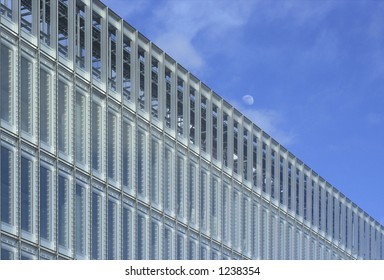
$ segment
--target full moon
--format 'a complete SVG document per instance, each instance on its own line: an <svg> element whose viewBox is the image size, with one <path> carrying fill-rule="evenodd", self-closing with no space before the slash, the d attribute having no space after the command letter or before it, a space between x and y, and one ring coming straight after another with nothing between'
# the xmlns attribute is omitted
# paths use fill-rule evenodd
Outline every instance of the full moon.
<svg viewBox="0 0 384 280"><path fill-rule="evenodd" d="M250 95L245 95L242 97L242 101L247 105L253 105L254 103L254 98Z"/></svg>

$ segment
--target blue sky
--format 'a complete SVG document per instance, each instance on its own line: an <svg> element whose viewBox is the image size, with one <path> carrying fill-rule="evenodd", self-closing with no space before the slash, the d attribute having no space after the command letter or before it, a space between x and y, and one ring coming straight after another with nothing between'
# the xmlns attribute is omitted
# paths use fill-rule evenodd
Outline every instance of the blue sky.
<svg viewBox="0 0 384 280"><path fill-rule="evenodd" d="M103 0L105 4L110 7L148 38L254 122L330 183L376 219L384 224L384 18L384 1L376 0L236 0L128 0Z"/></svg>

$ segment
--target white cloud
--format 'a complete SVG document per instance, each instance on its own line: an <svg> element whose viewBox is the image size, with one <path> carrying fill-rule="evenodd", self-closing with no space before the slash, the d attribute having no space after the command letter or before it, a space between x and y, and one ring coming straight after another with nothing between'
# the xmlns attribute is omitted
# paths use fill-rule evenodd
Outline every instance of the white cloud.
<svg viewBox="0 0 384 280"><path fill-rule="evenodd" d="M245 106L236 102L231 102L232 105L260 128L281 144L284 146L292 145L295 141L296 136L291 130L287 130L284 126L284 116L280 113L274 110L268 109L262 109L250 108L249 106Z"/></svg>
<svg viewBox="0 0 384 280"><path fill-rule="evenodd" d="M253 96L249 95L244 95L242 98L243 103L247 105L252 105L254 104L254 100Z"/></svg>

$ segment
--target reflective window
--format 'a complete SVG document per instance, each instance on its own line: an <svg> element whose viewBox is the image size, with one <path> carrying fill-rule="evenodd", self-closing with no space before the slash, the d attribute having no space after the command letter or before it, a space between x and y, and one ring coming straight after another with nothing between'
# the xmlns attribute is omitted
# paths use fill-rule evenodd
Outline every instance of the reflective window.
<svg viewBox="0 0 384 280"><path fill-rule="evenodd" d="M76 151L76 159L78 163L85 164L86 162L86 130L87 126L86 109L86 98L83 94L78 91L77 93L76 91L76 102L75 123L76 129L75 133L76 133L75 137Z"/></svg>
<svg viewBox="0 0 384 280"><path fill-rule="evenodd" d="M159 159L159 144L156 140L152 139L151 156L151 199L152 201L155 205L159 203L159 180L160 176Z"/></svg>
<svg viewBox="0 0 384 280"><path fill-rule="evenodd" d="M172 152L167 148L165 149L164 168L164 207L166 211L172 211L173 209L173 205L172 192L173 194L172 187L172 165L173 167Z"/></svg>
<svg viewBox="0 0 384 280"><path fill-rule="evenodd" d="M177 156L176 171L176 201L177 213L180 217L184 217L184 189L185 185L184 180L184 159L179 156Z"/></svg>
<svg viewBox="0 0 384 280"><path fill-rule="evenodd" d="M190 106L190 117L189 136L189 140L191 144L195 144L196 138L196 115L195 117L196 111L196 90L192 87L190 87L190 100L189 98Z"/></svg>
<svg viewBox="0 0 384 280"><path fill-rule="evenodd" d="M53 226L52 221L52 189L53 191L52 184L52 171L41 164L40 169L40 188L39 192L40 198L40 212L39 210L40 216L40 238L48 241L52 240L52 230Z"/></svg>
<svg viewBox="0 0 384 280"><path fill-rule="evenodd" d="M99 80L102 78L102 72L101 51L101 46L102 24L102 19L100 15L95 12L93 12L92 17L92 70L93 78Z"/></svg>
<svg viewBox="0 0 384 280"><path fill-rule="evenodd" d="M59 54L63 56L64 57L68 57L68 44L69 46L68 37L69 24L68 17L69 17L68 10L68 1L70 0L59 0L58 3L58 48Z"/></svg>
<svg viewBox="0 0 384 280"><path fill-rule="evenodd" d="M1 163L0 167L1 171L0 177L1 181L1 190L0 194L1 202L1 222L11 225L14 225L14 198L15 194L14 183L14 153L10 150L2 146L1 149Z"/></svg>
<svg viewBox="0 0 384 280"><path fill-rule="evenodd" d="M196 182L197 184L196 177L196 169L195 164L191 162L189 165L189 173L188 194L188 220L193 224L197 223L196 222Z"/></svg>
<svg viewBox="0 0 384 280"><path fill-rule="evenodd" d="M178 76L177 83L177 131L178 135L183 135L184 133L184 110L183 106L184 94L184 81L180 78Z"/></svg>
<svg viewBox="0 0 384 280"><path fill-rule="evenodd" d="M58 178L58 190L57 194L58 196L57 200L58 206L58 244L67 250L69 248L70 230L69 232L70 212L70 207L69 184L69 180L67 176L59 175Z"/></svg>
<svg viewBox="0 0 384 280"><path fill-rule="evenodd" d="M124 36L123 39L123 94L124 100L128 100L127 101L131 99L131 40L126 36Z"/></svg>
<svg viewBox="0 0 384 280"><path fill-rule="evenodd" d="M20 177L21 191L21 229L27 232L32 233L33 229L33 215L34 217L33 210L33 165L32 161L28 158L21 156L21 172Z"/></svg>
<svg viewBox="0 0 384 280"><path fill-rule="evenodd" d="M52 85L51 74L42 68L40 70L40 117L40 140L44 143L48 145L52 145L52 128L53 124L52 107Z"/></svg>
<svg viewBox="0 0 384 280"><path fill-rule="evenodd" d="M201 128L200 135L200 143L202 151L206 152L207 150L207 107L207 98L202 95L201 96L201 115L200 130Z"/></svg>
<svg viewBox="0 0 384 280"><path fill-rule="evenodd" d="M70 113L69 111L71 107L70 104L70 96L69 87L63 80L59 79L58 84L58 104L61 104L57 107L58 113L58 123L57 130L58 150L67 156L69 153L69 141L71 133L70 132Z"/></svg>
<svg viewBox="0 0 384 280"><path fill-rule="evenodd" d="M165 123L166 127L171 128L171 122L172 114L171 109L172 105L171 103L172 89L172 85L171 78L172 72L167 68L165 68L165 89L166 93L165 108Z"/></svg>
<svg viewBox="0 0 384 280"><path fill-rule="evenodd" d="M108 207L107 230L108 242L107 246L108 250L108 257L106 257L110 260L117 259L117 249L118 251L117 243L118 233L117 229L118 223L118 217L117 212L118 210L117 203L114 199L110 198L108 200Z"/></svg>
<svg viewBox="0 0 384 280"><path fill-rule="evenodd" d="M117 30L112 24L108 24L108 40L109 44L108 57L108 68L109 66L108 74L108 78L109 88L115 91L117 88L116 84L117 80Z"/></svg>
<svg viewBox="0 0 384 280"><path fill-rule="evenodd" d="M117 116L114 112L110 111L108 111L108 125L107 127L108 131L107 135L108 145L107 154L108 152L108 176L112 181L116 181L117 179L118 162L117 159L118 158L117 143L118 138L117 131Z"/></svg>
<svg viewBox="0 0 384 280"><path fill-rule="evenodd" d="M20 79L21 104L21 130L28 133L32 135L33 133L33 104L34 100L33 87L33 64L30 60L23 56L21 56L20 69L22 79Z"/></svg>
<svg viewBox="0 0 384 280"><path fill-rule="evenodd" d="M133 225L132 218L132 213L131 209L128 205L124 205L123 209L122 230L122 252L123 254L122 259L132 259L132 245L133 247L132 238L132 229Z"/></svg>
<svg viewBox="0 0 384 280"><path fill-rule="evenodd" d="M128 188L131 188L130 182L131 174L131 168L132 170L130 157L131 155L131 144L132 146L131 137L131 126L129 125L127 120L123 120L123 125L122 134L123 132L122 140L123 138L122 145L122 170L123 182L123 186L125 190L128 190Z"/></svg>
<svg viewBox="0 0 384 280"><path fill-rule="evenodd" d="M14 3L13 5L13 0L1 0L0 3L0 15L5 17L11 20L12 20L12 10Z"/></svg>
<svg viewBox="0 0 384 280"><path fill-rule="evenodd" d="M138 106L140 109L144 109L145 107L145 50L140 47L138 49L138 53L139 69L138 67L139 74L138 72L139 78L139 85L138 102Z"/></svg>
<svg viewBox="0 0 384 280"><path fill-rule="evenodd" d="M102 198L101 194L97 191L92 191L91 218L91 226L92 224L91 233L91 259L103 259L102 249L103 245L102 239L103 224L103 218Z"/></svg>
<svg viewBox="0 0 384 280"><path fill-rule="evenodd" d="M31 33L32 33L32 24L33 20L32 16L33 10L33 1L27 0L21 0L20 6L21 24L21 29L26 32Z"/></svg>
<svg viewBox="0 0 384 280"><path fill-rule="evenodd" d="M151 224L151 238L150 259L155 260L159 259L159 245L160 241L159 232L159 224L158 222L153 220Z"/></svg>
<svg viewBox="0 0 384 280"><path fill-rule="evenodd" d="M147 244L146 240L147 236L147 224L146 217L142 214L138 214L137 217L137 259L139 260L143 260L147 258L147 253L146 255L147 248Z"/></svg>
<svg viewBox="0 0 384 280"><path fill-rule="evenodd" d="M85 4L80 1L76 1L76 5L75 26L75 46L76 64L79 68L84 69L85 69L85 57L86 53L85 48L85 40L86 40L85 36L86 36L85 32L86 28L85 23Z"/></svg>
<svg viewBox="0 0 384 280"><path fill-rule="evenodd" d="M76 233L75 237L76 243L76 255L84 257L87 251L86 248L87 244L86 243L86 213L87 209L86 200L86 188L80 184L76 184L75 210L75 215L76 225L75 223Z"/></svg>
<svg viewBox="0 0 384 280"><path fill-rule="evenodd" d="M158 87L159 79L159 62L153 57L152 56L151 75L151 113L154 118L158 118L159 108L159 89L158 91L159 85Z"/></svg>
<svg viewBox="0 0 384 280"><path fill-rule="evenodd" d="M14 104L13 97L14 99L13 86L13 79L14 81L13 72L13 51L9 48L3 44L0 44L0 58L2 66L0 68L0 96L1 120L13 126L15 120L14 119Z"/></svg>
<svg viewBox="0 0 384 280"><path fill-rule="evenodd" d="M44 44L50 46L51 42L51 0L40 0L40 42Z"/></svg>
<svg viewBox="0 0 384 280"><path fill-rule="evenodd" d="M143 196L147 196L146 187L146 137L145 133L141 131L138 131L137 136L137 182L138 194Z"/></svg>

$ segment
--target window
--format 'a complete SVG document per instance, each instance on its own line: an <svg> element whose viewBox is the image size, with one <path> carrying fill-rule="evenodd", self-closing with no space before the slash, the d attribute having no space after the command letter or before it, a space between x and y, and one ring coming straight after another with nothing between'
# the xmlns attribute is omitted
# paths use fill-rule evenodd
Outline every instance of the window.
<svg viewBox="0 0 384 280"><path fill-rule="evenodd" d="M296 214L299 215L300 213L300 173L299 169L296 169L296 179L295 177L296 185Z"/></svg>
<svg viewBox="0 0 384 280"><path fill-rule="evenodd" d="M112 260L117 259L118 255L118 212L117 201L114 199L110 197L108 200L108 210L107 225L108 229L107 230L108 242L107 246L108 250L108 254L107 259Z"/></svg>
<svg viewBox="0 0 384 280"><path fill-rule="evenodd" d="M218 157L218 108L216 105L212 104L212 157L215 159L219 158Z"/></svg>
<svg viewBox="0 0 384 280"><path fill-rule="evenodd" d="M243 176L245 180L248 180L248 132L244 127L243 132Z"/></svg>
<svg viewBox="0 0 384 280"><path fill-rule="evenodd" d="M306 175L304 175L304 199L303 204L304 210L303 208L304 214L304 220L307 220L307 192L308 194L307 188L307 184L308 176ZM328 203L328 198L327 201ZM327 194L328 196L328 193Z"/></svg>
<svg viewBox="0 0 384 280"><path fill-rule="evenodd" d="M40 239L47 241L53 241L53 234L52 230L53 226L53 211L52 202L53 204L52 193L53 188L52 185L52 170L44 165L40 165L40 189L39 193L40 197L40 204L39 202L40 209L39 214L40 212Z"/></svg>
<svg viewBox="0 0 384 280"><path fill-rule="evenodd" d="M20 69L22 79L20 79L21 105L21 130L31 135L34 133L33 128L34 128L33 107L33 103L35 99L33 91L33 74L34 70L33 68L33 64L30 60L23 56L21 56Z"/></svg>
<svg viewBox="0 0 384 280"><path fill-rule="evenodd" d="M51 42L51 1L49 0L40 0L40 39L41 43L46 44L44 45L50 46Z"/></svg>
<svg viewBox="0 0 384 280"><path fill-rule="evenodd" d="M80 1L76 1L75 30L75 45L76 63L77 67L82 68L80 69L85 69L85 57L86 53L85 46L86 36L85 32L86 28L85 23L85 4Z"/></svg>
<svg viewBox="0 0 384 280"><path fill-rule="evenodd" d="M279 170L280 175L279 173L280 192L280 204L283 204L284 202L284 169L284 159L281 155L280 157Z"/></svg>
<svg viewBox="0 0 384 280"><path fill-rule="evenodd" d="M77 182L76 187L75 207L76 231L75 239L76 241L76 256L84 257L87 252L86 247L87 249L86 237L87 239L87 229L86 231L87 224L87 220L86 213L87 209L86 200L86 196L87 196L85 187L78 183Z"/></svg>
<svg viewBox="0 0 384 280"><path fill-rule="evenodd" d="M178 233L180 234L177 234L177 253L176 258L177 260L181 260L185 259L184 254L185 256L185 239L184 234Z"/></svg>
<svg viewBox="0 0 384 280"><path fill-rule="evenodd" d="M5 147L1 146L0 165L1 174L0 172L1 186L1 190L0 194L1 202L1 222L11 226L15 225L15 210L14 212L15 194L16 192L14 188L14 152L9 149Z"/></svg>
<svg viewBox="0 0 384 280"><path fill-rule="evenodd" d="M292 175L292 165L289 161L288 163L288 209L292 210L292 181L291 183Z"/></svg>
<svg viewBox="0 0 384 280"><path fill-rule="evenodd" d="M146 135L143 131L138 131L137 136L137 186L138 194L144 197L148 196L147 195L146 178L146 154L147 150L146 145Z"/></svg>
<svg viewBox="0 0 384 280"><path fill-rule="evenodd" d="M222 237L224 242L228 242L230 237L229 233L230 219L230 206L229 191L229 187L225 185L224 185L223 189L222 202Z"/></svg>
<svg viewBox="0 0 384 280"><path fill-rule="evenodd" d="M26 31L24 32L32 33L32 24L33 20L32 16L33 10L33 1L27 0L21 0L20 8L21 22L21 30Z"/></svg>
<svg viewBox="0 0 384 280"><path fill-rule="evenodd" d="M118 161L117 156L118 156L117 147L118 134L117 133L117 116L113 111L109 110L108 113L108 125L107 127L108 131L107 135L108 141L108 151L107 149L108 157L108 178L114 182L117 180Z"/></svg>
<svg viewBox="0 0 384 280"><path fill-rule="evenodd" d="M57 194L58 196L57 200L58 206L58 242L59 246L66 249L70 249L69 242L71 234L69 230L70 218L70 196L69 192L70 184L68 177L59 173L58 180L58 190Z"/></svg>
<svg viewBox="0 0 384 280"><path fill-rule="evenodd" d="M0 3L0 15L5 17L11 20L12 20L12 10L14 3L13 5L13 0L1 0Z"/></svg>
<svg viewBox="0 0 384 280"><path fill-rule="evenodd" d="M1 120L11 125L15 124L14 109L14 101L13 82L14 78L13 71L13 59L12 59L14 55L12 50L4 44L0 44L0 54L2 67L1 65L0 70L0 96Z"/></svg>
<svg viewBox="0 0 384 280"><path fill-rule="evenodd" d="M196 245L197 241L194 239L190 238L189 242L188 255L188 260L196 260L197 258L197 243Z"/></svg>
<svg viewBox="0 0 384 280"><path fill-rule="evenodd" d="M159 202L159 181L160 175L159 170L159 144L156 140L152 139L151 156L151 163L152 161L151 170L151 199L153 204L157 205Z"/></svg>
<svg viewBox="0 0 384 280"><path fill-rule="evenodd" d="M223 162L224 166L228 167L228 156L229 152L228 141L229 138L228 133L228 115L225 113L223 113L223 151Z"/></svg>
<svg viewBox="0 0 384 280"><path fill-rule="evenodd" d="M159 64L158 60L153 57L152 56L151 77L151 113L154 118L158 118L159 108L159 98L158 85L159 67L158 63Z"/></svg>
<svg viewBox="0 0 384 280"><path fill-rule="evenodd" d="M97 80L101 80L102 76L102 69L101 52L102 20L101 16L95 12L93 12L92 19L92 70L93 78Z"/></svg>
<svg viewBox="0 0 384 280"><path fill-rule="evenodd" d="M202 171L201 170L200 177L200 226L202 230L206 230L207 228L207 219L208 221L207 212L207 176L206 172Z"/></svg>
<svg viewBox="0 0 384 280"><path fill-rule="evenodd" d="M70 113L69 111L72 106L70 106L70 96L69 87L63 80L59 79L58 84L58 102L59 106L57 106L58 110L58 124L57 128L58 134L58 150L64 154L68 155L70 150L69 145L69 141L71 133L70 126Z"/></svg>
<svg viewBox="0 0 384 280"><path fill-rule="evenodd" d="M249 202L247 198L243 197L241 207L241 250L243 250L245 254L248 254L249 250L249 223L249 215L250 211Z"/></svg>
<svg viewBox="0 0 384 280"><path fill-rule="evenodd" d="M184 165L184 161L182 157L181 156L177 156L176 173L176 197L177 197L176 201L177 213L179 217L184 217L184 169L185 169Z"/></svg>
<svg viewBox="0 0 384 280"><path fill-rule="evenodd" d="M231 208L232 216L232 220L231 218L232 223L231 225L232 233L231 238L232 236L232 245L237 249L239 248L240 242L240 236L241 224L240 209L241 211L240 204L240 195L238 191L233 189L232 200L231 202L233 207Z"/></svg>
<svg viewBox="0 0 384 280"><path fill-rule="evenodd" d="M122 161L123 167L122 165L123 185L124 189L127 190L131 188L130 180L131 176L131 168L132 170L131 163L131 147L132 143L131 138L131 127L128 122L128 120L124 120L123 122L123 126L122 131L123 135L122 140L123 138L122 145Z"/></svg>
<svg viewBox="0 0 384 280"><path fill-rule="evenodd" d="M218 182L216 178L213 178L212 180L211 191L210 189L211 193L210 199L211 197L210 210L211 232L214 236L217 236L218 232L218 197L219 193L218 188Z"/></svg>
<svg viewBox="0 0 384 280"><path fill-rule="evenodd" d="M75 121L76 129L75 133L76 133L75 137L76 151L76 159L78 163L84 164L86 163L86 159L87 149L86 151L87 144L86 137L87 133L86 128L88 127L87 123L86 108L86 98L83 94L78 91L76 94L76 104Z"/></svg>
<svg viewBox="0 0 384 280"><path fill-rule="evenodd" d="M236 174L237 173L239 172L238 168L239 168L239 130L239 125L237 121L234 121L233 126L233 170Z"/></svg>
<svg viewBox="0 0 384 280"><path fill-rule="evenodd" d="M102 235L103 229L103 216L102 195L98 191L94 190L92 192L91 216L91 226L92 224L91 233L91 259L103 259L103 241Z"/></svg>
<svg viewBox="0 0 384 280"><path fill-rule="evenodd" d="M104 143L103 138L103 128L105 127L104 122L104 114L103 110L104 104L104 100L102 100L100 95L97 93L93 95L92 106L92 120L91 124L92 134L91 138L92 150L92 166L93 170L100 174L103 172L103 149Z"/></svg>
<svg viewBox="0 0 384 280"><path fill-rule="evenodd" d="M53 119L52 110L53 106L52 105L52 96L53 94L52 89L52 85L51 74L45 69L41 68L40 71L40 126L39 124L40 130L40 139L45 145L51 146L52 144Z"/></svg>
<svg viewBox="0 0 384 280"><path fill-rule="evenodd" d="M33 163L31 159L27 157L21 156L21 172L20 176L21 200L21 229L26 232L31 234L34 233L34 201L34 194L33 177L34 179L33 170Z"/></svg>
<svg viewBox="0 0 384 280"><path fill-rule="evenodd" d="M252 178L253 186L256 187L257 187L257 136L255 135L253 135L252 148Z"/></svg>
<svg viewBox="0 0 384 280"><path fill-rule="evenodd" d="M68 57L68 44L69 46L68 37L69 23L68 18L69 14L68 13L68 0L59 0L58 3L58 48L59 54L63 56L64 57Z"/></svg>
<svg viewBox="0 0 384 280"><path fill-rule="evenodd" d="M172 212L173 208L173 200L172 196L173 192L172 187L172 174L173 166L172 153L170 149L166 148L165 147L164 168L164 207L166 211Z"/></svg>
<svg viewBox="0 0 384 280"><path fill-rule="evenodd" d="M122 227L123 227L122 231L123 235L122 246L123 254L122 259L132 259L132 249L133 245L132 240L132 229L133 225L132 218L132 213L131 208L129 205L125 204L123 208L123 212Z"/></svg>
<svg viewBox="0 0 384 280"><path fill-rule="evenodd" d="M137 259L139 260L143 260L147 258L147 246L146 242L147 234L147 222L146 218L143 213L141 213L137 215Z"/></svg>
<svg viewBox="0 0 384 280"><path fill-rule="evenodd" d="M129 101L131 98L131 41L128 37L124 35L123 40L123 94L124 100Z"/></svg>
<svg viewBox="0 0 384 280"><path fill-rule="evenodd" d="M267 158L267 147L266 143L263 142L262 145L262 191L265 192L267 191L267 172L266 167L267 169L267 162L266 164Z"/></svg>
<svg viewBox="0 0 384 280"><path fill-rule="evenodd" d="M167 68L165 68L165 85L166 95L166 99L165 106L166 104L165 111L165 123L166 127L170 128L173 126L171 125L172 119L171 121L172 115L171 108L172 106L171 101L172 91L172 87L171 78L172 72Z"/></svg>
<svg viewBox="0 0 384 280"><path fill-rule="evenodd" d="M200 142L202 151L206 152L207 150L207 98L202 95L201 96L201 122L200 126L201 130L200 136L201 136Z"/></svg>
<svg viewBox="0 0 384 280"><path fill-rule="evenodd" d="M196 172L196 167L194 163L190 162L189 167L189 174L188 195L188 206L189 204L188 211L188 220L193 224L197 223L196 222Z"/></svg>
<svg viewBox="0 0 384 280"><path fill-rule="evenodd" d="M139 70L138 76L139 74L139 85L138 106L139 108L144 110L145 108L145 50L140 47L138 47L138 57L139 65L138 72Z"/></svg>
<svg viewBox="0 0 384 280"><path fill-rule="evenodd" d="M159 244L160 240L159 235L159 222L153 220L151 224L151 246L150 250L151 254L150 259L155 260L159 259Z"/></svg>
<svg viewBox="0 0 384 280"><path fill-rule="evenodd" d="M108 78L109 88L115 91L116 91L117 87L116 88L117 74L117 30L112 24L108 24L108 40L109 44L108 59L109 59L108 64L109 69L108 74Z"/></svg>
<svg viewBox="0 0 384 280"><path fill-rule="evenodd" d="M177 83L177 131L178 135L183 135L184 133L184 110L183 106L184 94L184 81L179 77L178 76Z"/></svg>
<svg viewBox="0 0 384 280"><path fill-rule="evenodd" d="M189 136L189 140L191 144L195 144L196 138L196 134L195 136L196 130L196 123L195 118L196 118L195 114L196 110L195 105L196 107L196 90L192 87L190 87L190 100L189 98L190 106L190 117Z"/></svg>
<svg viewBox="0 0 384 280"><path fill-rule="evenodd" d="M163 258L164 260L168 260L173 259L173 253L172 255L173 249L173 236L172 229L166 226L164 228L164 236L163 247L164 245L163 252Z"/></svg>
<svg viewBox="0 0 384 280"><path fill-rule="evenodd" d="M271 150L271 161L270 165L271 171L270 169L271 175L271 180L270 178L271 186L271 196L274 200L275 198L275 164L276 152L273 150Z"/></svg>

